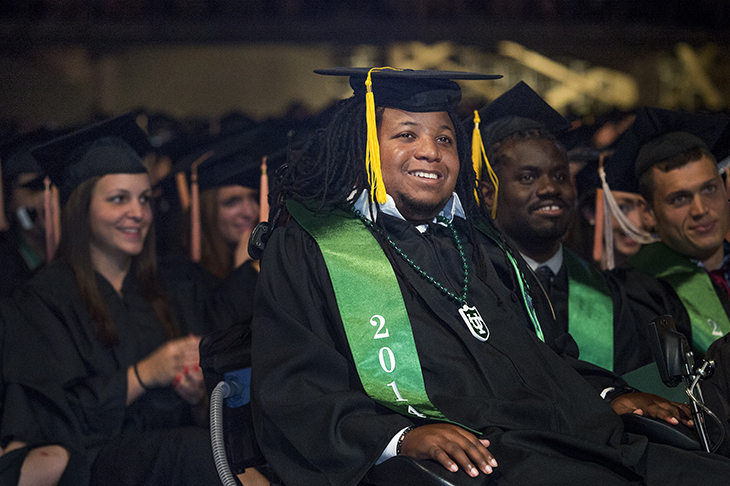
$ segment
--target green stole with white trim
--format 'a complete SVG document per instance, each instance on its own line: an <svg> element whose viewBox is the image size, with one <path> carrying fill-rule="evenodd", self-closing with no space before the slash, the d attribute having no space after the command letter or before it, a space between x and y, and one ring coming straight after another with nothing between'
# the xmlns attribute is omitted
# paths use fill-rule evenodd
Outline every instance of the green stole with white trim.
<svg viewBox="0 0 730 486"><path fill-rule="evenodd" d="M614 367L614 337L613 302L609 287L601 274L586 262L570 251L564 248L563 255L568 277L568 328L569 332L576 342L580 351L580 359L612 371Z"/></svg>
<svg viewBox="0 0 730 486"><path fill-rule="evenodd" d="M692 329L692 346L696 352L703 354L712 343L730 331L730 321L717 294L707 271L688 258L676 252L660 241L643 247L631 260L632 265L657 279L662 279L670 284L679 297L690 318Z"/></svg>
<svg viewBox="0 0 730 486"><path fill-rule="evenodd" d="M373 400L403 415L454 423L447 418L431 403L426 391L421 368L410 323L398 282L390 262L370 230L356 217L342 209L326 209L315 215L295 200L287 200L287 209L294 218L317 242L326 264L351 352L364 390ZM524 291L522 279L518 278L531 317L542 340L542 333L531 306L531 301Z"/></svg>

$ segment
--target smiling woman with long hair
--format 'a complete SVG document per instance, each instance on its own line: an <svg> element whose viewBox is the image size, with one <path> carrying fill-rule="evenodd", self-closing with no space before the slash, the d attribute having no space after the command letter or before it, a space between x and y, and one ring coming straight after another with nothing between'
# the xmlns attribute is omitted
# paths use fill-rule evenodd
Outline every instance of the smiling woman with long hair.
<svg viewBox="0 0 730 486"><path fill-rule="evenodd" d="M241 314L235 304L212 312L206 286L198 285L195 272L176 267L173 279L164 268L158 269L154 251L154 228L150 203L151 186L139 155L144 149L145 136L130 117L120 117L52 142L35 152L61 193L63 231L56 259L15 296L27 322L16 323L12 339L19 352L12 353L16 402L10 404L15 417L10 426L3 429L3 437L13 437L29 443L57 442L90 464L91 484L214 484L218 481L206 425L207 398L199 361L198 346L201 335L237 322ZM21 424L41 417L37 427L27 428ZM41 342L39 347L30 348L31 342Z"/></svg>

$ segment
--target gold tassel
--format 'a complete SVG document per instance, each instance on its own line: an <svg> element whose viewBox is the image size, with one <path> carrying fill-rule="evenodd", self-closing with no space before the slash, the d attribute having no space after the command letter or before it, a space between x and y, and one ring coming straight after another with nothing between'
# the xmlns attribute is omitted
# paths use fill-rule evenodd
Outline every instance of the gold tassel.
<svg viewBox="0 0 730 486"><path fill-rule="evenodd" d="M477 110L474 110L474 125L472 141L472 159L474 170L476 174L477 184L481 180L482 160L484 160L486 167L495 190L494 195L494 199L491 211L492 219L496 218L497 203L498 199L499 182L496 174L493 170L487 158L479 126L480 122L480 118ZM478 188L475 188L475 198L479 201L478 193L477 192Z"/></svg>
<svg viewBox="0 0 730 486"><path fill-rule="evenodd" d="M401 71L399 69L388 67L377 67L369 70L365 83L366 85L366 122L367 129L366 152L366 168L368 175L368 181L370 188L370 202L376 201L380 204L386 203L386 190L383 182L380 157L380 151L377 130L374 96L372 89L372 73L388 69Z"/></svg>

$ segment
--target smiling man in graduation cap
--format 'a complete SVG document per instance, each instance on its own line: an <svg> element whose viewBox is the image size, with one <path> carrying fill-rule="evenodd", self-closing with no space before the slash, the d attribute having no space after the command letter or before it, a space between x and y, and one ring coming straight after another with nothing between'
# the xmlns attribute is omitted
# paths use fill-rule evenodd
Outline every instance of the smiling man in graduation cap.
<svg viewBox="0 0 730 486"><path fill-rule="evenodd" d="M728 264L730 257L725 239L730 223L730 215L724 183L718 170L713 150L728 152L719 142L730 121L726 116L689 113L644 107L638 114L636 121L617 146L614 157L633 160L638 188L646 200L655 219L656 231L661 241L644 246L631 261L633 265L663 282L667 292L682 304L675 307L675 319L692 323L688 337L697 353L704 353L712 342L730 332L730 287L728 283Z"/></svg>
<svg viewBox="0 0 730 486"><path fill-rule="evenodd" d="M576 193L570 177L567 154L556 138L568 130L569 123L525 83L521 82L491 103L480 114L483 140L488 160L497 177L496 182L487 176L480 179L480 187L489 206L494 209L495 223L514 243L531 268L536 273L551 301L557 324L563 332L569 332L578 344L581 359L622 375L650 362L652 358L645 332L641 332L646 322L663 313L657 305L632 305L635 299L629 299L622 285L608 273L602 274L561 243L575 215ZM620 399L613 403L621 411Z"/></svg>
<svg viewBox="0 0 730 486"><path fill-rule="evenodd" d="M476 176L466 154L467 143L452 110L460 100L460 87L453 79L487 79L491 77L462 73L362 69L321 72L349 76L354 92L278 182L275 201L283 201L292 220L273 231L263 255L253 327L252 402L257 435L264 455L286 484L389 484L380 474L394 455L438 461L430 466L445 475L481 477L479 484L590 484L669 483L691 467L699 481L716 482L730 473L730 461L647 443L645 438L623 434L620 417L547 344L556 337L544 332L532 298L534 281L518 254L508 245L476 198Z"/></svg>

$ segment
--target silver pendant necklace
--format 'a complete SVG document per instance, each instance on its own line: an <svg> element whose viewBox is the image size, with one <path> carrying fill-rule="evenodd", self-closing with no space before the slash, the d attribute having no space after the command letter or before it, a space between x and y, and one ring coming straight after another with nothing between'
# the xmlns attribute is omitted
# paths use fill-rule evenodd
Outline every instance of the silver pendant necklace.
<svg viewBox="0 0 730 486"><path fill-rule="evenodd" d="M384 234L385 238L398 255L419 275L434 286L449 299L463 305L457 311L472 335L477 339L483 342L489 338L490 332L476 307L467 306L467 300L469 277L468 264L457 231L452 222L442 216L438 216L437 220L445 225L451 230L452 238L461 258L463 271L462 295L458 296L428 274L399 248L389 235ZM351 211L369 228L379 231L360 211L351 206Z"/></svg>

